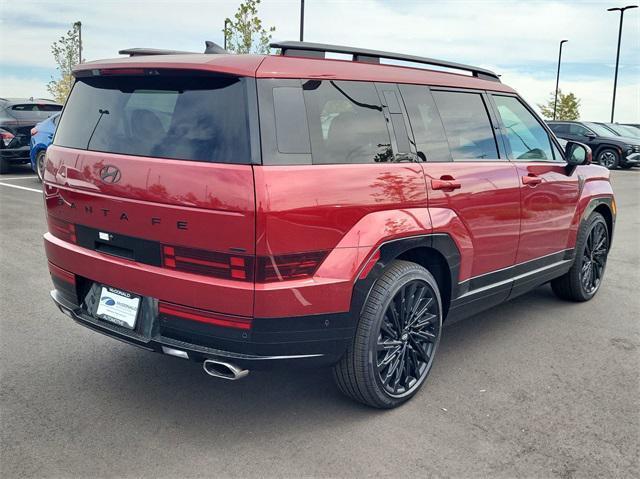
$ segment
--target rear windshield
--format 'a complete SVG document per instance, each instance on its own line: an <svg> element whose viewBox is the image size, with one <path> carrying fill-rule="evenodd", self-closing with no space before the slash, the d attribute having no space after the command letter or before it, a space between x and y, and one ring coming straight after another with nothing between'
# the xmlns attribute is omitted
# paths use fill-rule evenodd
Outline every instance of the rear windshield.
<svg viewBox="0 0 640 479"><path fill-rule="evenodd" d="M143 156L220 163L251 163L245 79L233 77L166 75L152 76L103 76L78 79L68 100L53 143L60 146L87 150Z"/></svg>

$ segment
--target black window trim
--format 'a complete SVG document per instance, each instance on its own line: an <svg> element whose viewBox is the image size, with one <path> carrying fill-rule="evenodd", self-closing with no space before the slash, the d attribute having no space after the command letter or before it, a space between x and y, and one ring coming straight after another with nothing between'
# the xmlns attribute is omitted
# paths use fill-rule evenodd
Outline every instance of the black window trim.
<svg viewBox="0 0 640 479"><path fill-rule="evenodd" d="M493 103L489 97L487 90L442 86L433 86L421 85L428 87L430 93L435 91L442 92L453 92L472 93L479 94L485 107L496 146L496 150L499 158L491 159L474 160L468 159L456 159L451 155L452 161L457 163L506 162L509 160L506 154L504 133L497 122L494 109ZM441 116L436 101L436 109L440 118ZM447 134L445 127L445 137Z"/></svg>
<svg viewBox="0 0 640 479"><path fill-rule="evenodd" d="M491 91L488 96L491 103L496 112L498 111L494 99L495 96L499 96L512 97L519 101L524 108L531 113L540 124L545 131L555 149L551 148L554 159L548 160L537 159L535 160L521 160L510 157L512 156L511 151L506 142L507 134L505 127L500 117L496 114L496 119L501 130L502 137L504 138L506 148L508 146L507 155L508 160L515 163L534 163L538 162L542 163L563 164L561 163L567 164L565 157L565 152L557 140L557 138L549 126L528 104L520 95L506 92L499 92ZM559 151L561 155L560 161L555 159L555 150Z"/></svg>

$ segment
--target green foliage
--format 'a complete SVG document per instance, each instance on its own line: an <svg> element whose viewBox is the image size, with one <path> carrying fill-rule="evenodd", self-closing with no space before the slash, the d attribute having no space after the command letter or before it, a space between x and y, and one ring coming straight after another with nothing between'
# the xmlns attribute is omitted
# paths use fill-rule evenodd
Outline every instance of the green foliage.
<svg viewBox="0 0 640 479"><path fill-rule="evenodd" d="M54 57L59 75L58 79L52 78L47 87L48 92L59 102L64 103L70 92L73 82L72 69L74 65L80 63L79 48L80 44L79 33L79 21L62 37L51 45L51 51Z"/></svg>
<svg viewBox="0 0 640 479"><path fill-rule="evenodd" d="M258 18L257 8L261 0L246 0L240 4L233 19L226 18L223 32L227 41L227 50L236 54L253 53L264 54L269 52L269 42L276 27L271 27L267 29L263 28L262 21Z"/></svg>
<svg viewBox="0 0 640 479"><path fill-rule="evenodd" d="M579 113L580 101L573 93L563 94L561 90L558 90L558 98L556 112L556 120L578 120L580 115ZM543 116L547 119L553 119L554 107L554 92L552 92L549 99L546 104L537 104Z"/></svg>

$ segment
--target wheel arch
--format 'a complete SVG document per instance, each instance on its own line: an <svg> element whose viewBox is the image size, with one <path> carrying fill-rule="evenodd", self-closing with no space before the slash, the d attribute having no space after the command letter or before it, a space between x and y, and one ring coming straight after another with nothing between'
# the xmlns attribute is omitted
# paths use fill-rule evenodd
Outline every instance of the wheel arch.
<svg viewBox="0 0 640 479"><path fill-rule="evenodd" d="M595 148L593 153L594 161L598 160L597 159L597 156L605 149L611 149L615 150L619 157L619 160L623 158L621 158L622 153L622 149L620 146L608 143L602 143Z"/></svg>
<svg viewBox="0 0 640 479"><path fill-rule="evenodd" d="M607 225L610 240L610 244L613 237L616 216L614 202L613 198L608 197L606 198L595 198L591 199L584 211L581 219L581 223L587 220L593 212L597 212L603 216Z"/></svg>
<svg viewBox="0 0 640 479"><path fill-rule="evenodd" d="M354 285L354 293L352 299L352 311L359 316L373 286L391 262L397 259L413 262L422 266L429 270L436 280L440 289L443 309L443 318L446 318L452 299L456 297L460 262L460 253L453 239L447 234L439 233L397 239L382 243L373 253L371 257L380 256L365 278L359 278Z"/></svg>

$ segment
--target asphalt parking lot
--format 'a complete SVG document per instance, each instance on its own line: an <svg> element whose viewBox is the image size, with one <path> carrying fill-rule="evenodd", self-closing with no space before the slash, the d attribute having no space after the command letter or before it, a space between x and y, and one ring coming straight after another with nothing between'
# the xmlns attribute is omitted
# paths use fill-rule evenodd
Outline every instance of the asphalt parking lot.
<svg viewBox="0 0 640 479"><path fill-rule="evenodd" d="M1 439L0 476L5 477L352 477L356 476L439 477L640 477L640 296L637 289L640 283L640 169L611 173L620 212L604 285L595 299L587 304L568 304L556 299L548 286L482 314L447 327L431 377L420 394L397 411L374 411L345 399L334 388L329 370L254 372L240 382L211 379L196 364L139 350L82 328L57 311L49 297L51 286L41 239L45 225L40 187L30 170L15 168L11 174L0 176L0 281Z"/></svg>

